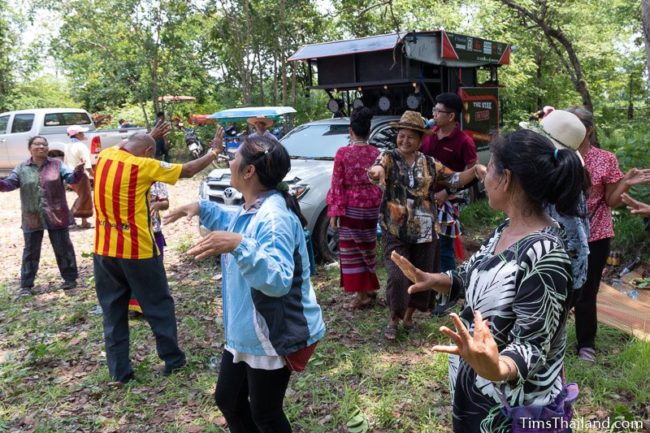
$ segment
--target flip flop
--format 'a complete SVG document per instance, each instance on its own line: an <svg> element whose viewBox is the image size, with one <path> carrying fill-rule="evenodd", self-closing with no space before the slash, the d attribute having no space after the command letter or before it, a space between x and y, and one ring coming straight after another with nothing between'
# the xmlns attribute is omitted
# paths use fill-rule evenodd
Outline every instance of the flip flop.
<svg viewBox="0 0 650 433"><path fill-rule="evenodd" d="M596 352L594 348L589 347L585 347L578 350L578 358L586 362L595 363L596 361Z"/></svg>
<svg viewBox="0 0 650 433"><path fill-rule="evenodd" d="M396 339L397 335L397 325L393 324L388 324L384 330L384 337L388 340L392 341Z"/></svg>

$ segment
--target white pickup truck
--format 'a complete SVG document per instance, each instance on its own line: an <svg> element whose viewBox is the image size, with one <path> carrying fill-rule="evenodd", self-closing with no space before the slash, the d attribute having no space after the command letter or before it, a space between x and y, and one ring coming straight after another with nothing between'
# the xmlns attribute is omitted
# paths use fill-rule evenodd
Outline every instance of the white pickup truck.
<svg viewBox="0 0 650 433"><path fill-rule="evenodd" d="M143 128L107 129L97 129L89 113L82 109L66 108L40 108L0 113L0 176L5 176L22 161L30 156L27 145L29 138L39 135L46 137L49 143L50 150L60 150L64 153L66 145L69 141L65 130L71 125L81 125L89 129L86 135L89 148L94 165L98 154L101 150L118 144L124 139L135 133L147 131Z"/></svg>

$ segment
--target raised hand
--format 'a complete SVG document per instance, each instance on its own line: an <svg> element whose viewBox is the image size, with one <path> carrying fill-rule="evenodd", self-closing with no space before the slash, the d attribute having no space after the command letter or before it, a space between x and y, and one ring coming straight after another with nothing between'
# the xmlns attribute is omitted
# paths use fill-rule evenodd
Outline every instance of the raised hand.
<svg viewBox="0 0 650 433"><path fill-rule="evenodd" d="M376 165L367 170L368 176L372 183L377 184L375 185L385 186L385 171L383 167L379 165Z"/></svg>
<svg viewBox="0 0 650 433"><path fill-rule="evenodd" d="M85 160L81 159L80 163L76 166L75 165L74 172L77 173L82 173L84 170L85 164Z"/></svg>
<svg viewBox="0 0 650 433"><path fill-rule="evenodd" d="M187 251L187 254L193 256L197 259L202 259L207 257L232 252L241 242L242 238L242 234L225 231L213 231L204 237L195 245Z"/></svg>
<svg viewBox="0 0 650 433"><path fill-rule="evenodd" d="M210 147L218 153L222 153L224 149L224 128L220 125L219 125L216 130L213 138L210 143Z"/></svg>
<svg viewBox="0 0 650 433"><path fill-rule="evenodd" d="M650 169L642 169L632 168L627 172L623 178L627 185L631 186L650 183Z"/></svg>
<svg viewBox="0 0 650 433"><path fill-rule="evenodd" d="M451 282L446 274L434 273L428 273L421 270L416 267L407 259L395 251L392 251L391 255L391 259L400 269L406 277L406 278L415 283L408 288L408 293L412 294L433 289L439 292L447 292L451 286Z"/></svg>
<svg viewBox="0 0 650 433"><path fill-rule="evenodd" d="M487 173L487 168L485 165L479 164L474 165L475 175L479 181L483 182Z"/></svg>
<svg viewBox="0 0 650 433"><path fill-rule="evenodd" d="M200 211L200 207L198 202L194 202L171 210L166 213L162 220L163 224L167 225L176 221L182 217L187 217L189 222L194 216L198 215Z"/></svg>
<svg viewBox="0 0 650 433"><path fill-rule="evenodd" d="M644 216L650 217L650 204L647 204L634 199L627 194L628 193L623 193L621 197L622 201L626 204L627 208L631 213L639 215Z"/></svg>
<svg viewBox="0 0 650 433"><path fill-rule="evenodd" d="M152 138L157 139L164 138L168 136L171 130L171 126L169 122L158 122L160 123L156 124L149 134Z"/></svg>
<svg viewBox="0 0 650 433"><path fill-rule="evenodd" d="M445 326L440 327L440 331L449 337L454 344L450 345L434 345L433 350L439 352L459 355L473 368L478 375L486 379L496 381L503 380L503 370L500 364L498 347L492 335L487 321L484 321L480 312L475 310L474 319L474 332L472 336L458 315L454 313L449 314L456 329L456 332ZM505 373L506 378L509 373Z"/></svg>

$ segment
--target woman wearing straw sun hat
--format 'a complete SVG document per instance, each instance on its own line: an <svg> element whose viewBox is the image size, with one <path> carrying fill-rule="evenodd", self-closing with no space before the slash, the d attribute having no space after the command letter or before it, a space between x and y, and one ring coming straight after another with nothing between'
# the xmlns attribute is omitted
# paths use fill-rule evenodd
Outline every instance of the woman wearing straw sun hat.
<svg viewBox="0 0 650 433"><path fill-rule="evenodd" d="M380 209L380 222L384 232L383 241L384 262L388 273L386 297L390 312L390 321L384 332L386 339L395 340L400 319L406 331L414 328L413 315L416 309L424 312L431 307L432 291L427 291L412 295L408 294L407 289L411 284L391 260L391 253L395 251L413 261L417 266L432 272L436 271L439 265L435 224L437 212L435 197L435 184L440 183L452 189L457 189L468 184L476 178L481 178L486 168L480 164L462 172L454 172L431 157L424 155L419 151L423 135L431 133L420 114L412 111L406 111L398 122L394 122L389 125L398 129L396 148L385 152L378 163L367 172L371 180L386 187Z"/></svg>

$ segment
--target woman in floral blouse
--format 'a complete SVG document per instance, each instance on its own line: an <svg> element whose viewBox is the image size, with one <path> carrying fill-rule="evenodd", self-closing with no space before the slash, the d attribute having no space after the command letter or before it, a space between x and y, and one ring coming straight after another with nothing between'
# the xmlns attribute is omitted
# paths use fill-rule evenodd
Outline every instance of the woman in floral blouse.
<svg viewBox="0 0 650 433"><path fill-rule="evenodd" d="M382 194L381 189L370 182L366 173L379 155L379 150L367 143L373 114L370 109L363 107L353 111L350 118L350 126L349 130L351 141L350 145L338 149L335 158L331 186L326 198L331 226L339 231L339 249L341 276L341 284L346 292L357 293L356 299L348 306L354 310L369 306L372 301L371 295L379 289L379 283L375 272L376 258L376 229Z"/></svg>
<svg viewBox="0 0 650 433"><path fill-rule="evenodd" d="M559 225L544 212L544 205L554 204L561 215L579 215L578 199L584 187L585 177L574 175L583 167L575 151L568 149L556 149L548 138L530 130L520 130L497 139L491 145L492 155L484 182L490 208L504 212L508 218L470 259L454 272L440 273L422 272L397 253L392 258L414 284L408 289L410 293L433 289L454 299L465 298L464 308L460 315L450 314L455 330L442 326L441 331L451 339L451 345L435 345L432 350L449 354L449 379L453 403L453 431L465 433L508 433L512 431L512 420L504 415L502 397L512 406L546 406L554 403L564 386L562 374L566 345L566 326L572 288L572 268Z"/></svg>
<svg viewBox="0 0 650 433"><path fill-rule="evenodd" d="M598 147L595 142L595 128L592 113L582 108L572 108L568 110L580 118L587 130L587 135L578 149L583 159L591 178L591 186L587 200L587 207L590 218L589 249L587 279L578 296L575 307L577 348L579 357L586 362L596 362L595 342L597 331L597 296L602 274L610 249L610 241L614 237L613 222L610 209L622 205L622 194L627 192L633 185L650 182L650 169L640 170L633 168L624 175L620 169L615 155Z"/></svg>
<svg viewBox="0 0 650 433"><path fill-rule="evenodd" d="M413 261L415 265L429 272L437 270L439 263L435 222L437 218L437 212L435 196L436 184L440 183L452 189L456 189L469 183L479 177L477 173L486 168L480 164L462 172L454 172L431 157L425 155L419 151L423 134L428 134L432 131L425 129L424 120L420 114L412 111L406 111L399 122L389 124L398 129L397 147L384 153L379 164L375 165L368 173L369 177L386 188L380 209L380 221L384 232L383 241L384 260L388 275L386 291L386 297L390 312L390 320L384 332L385 338L391 340L396 338L398 325L401 319L406 332L413 328L413 315L416 309L424 312L431 307L432 301L431 291L411 295L407 293L409 282L390 259L391 253L395 251Z"/></svg>

